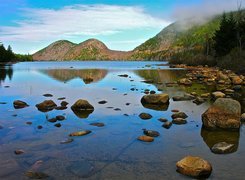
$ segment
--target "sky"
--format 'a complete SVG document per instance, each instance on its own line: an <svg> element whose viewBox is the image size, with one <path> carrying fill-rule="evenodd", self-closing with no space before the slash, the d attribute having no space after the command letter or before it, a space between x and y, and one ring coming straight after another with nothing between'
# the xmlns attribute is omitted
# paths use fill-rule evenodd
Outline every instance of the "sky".
<svg viewBox="0 0 245 180"><path fill-rule="evenodd" d="M228 11L237 9L238 1L245 5L245 0L153 0L101 0L0 0L0 40L5 46L10 45L16 53L31 54L45 47L55 41L63 39L78 43L91 38L95 38L104 42L110 49L127 51L133 49L158 33L164 28L177 20L192 17L204 17Z"/></svg>

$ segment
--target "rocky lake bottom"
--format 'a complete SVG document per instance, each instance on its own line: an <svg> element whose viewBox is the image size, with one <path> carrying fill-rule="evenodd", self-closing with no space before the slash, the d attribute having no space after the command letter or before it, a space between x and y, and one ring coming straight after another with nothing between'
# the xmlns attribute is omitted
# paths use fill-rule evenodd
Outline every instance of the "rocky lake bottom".
<svg viewBox="0 0 245 180"><path fill-rule="evenodd" d="M92 62L26 62L0 66L0 179L26 179L33 178L62 179L142 179L152 180L159 179L188 179L188 177L176 172L176 162L189 155L201 157L211 163L213 169L210 179L244 179L245 145L245 127L243 123L238 131L225 131L221 130L211 131L203 128L202 115L214 101L208 97L205 101L190 98L190 94L195 97L211 93L215 91L222 91L224 96L229 96L240 101L243 114L245 106L243 84L239 87L221 82L219 86L211 82L207 83L199 82L205 77L198 77L191 82L177 83L188 75L189 71L182 68L171 68L163 62ZM142 97L147 94L163 94L169 94L169 104L163 107L146 105L141 102ZM88 101L94 108L85 113L77 112L71 107L79 98ZM233 145L232 151L225 154L219 154L212 152L213 145L221 142L226 142ZM163 127L165 121L171 122L173 114L178 111L183 112L188 116L185 123L174 123L167 128ZM153 131L158 133L151 143L138 140L144 133L143 129ZM43 110L38 104L50 99L55 103L55 107ZM12 104L16 99L26 103L26 107L21 108ZM85 133L81 136L77 136L76 132ZM188 98L180 101L180 97L186 97L186 93Z"/></svg>

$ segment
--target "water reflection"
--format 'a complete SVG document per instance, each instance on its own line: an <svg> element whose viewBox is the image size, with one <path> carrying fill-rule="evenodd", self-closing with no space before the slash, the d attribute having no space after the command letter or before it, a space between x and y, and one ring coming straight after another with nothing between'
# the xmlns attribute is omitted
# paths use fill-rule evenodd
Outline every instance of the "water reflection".
<svg viewBox="0 0 245 180"><path fill-rule="evenodd" d="M0 67L0 84L1 86L2 82L4 82L6 78L9 78L9 80L12 80L13 74L13 69L11 65L5 65L1 64Z"/></svg>
<svg viewBox="0 0 245 180"><path fill-rule="evenodd" d="M76 78L79 78L83 80L85 84L88 84L97 82L102 80L103 79L104 79L108 72L106 71L108 70L96 69L85 69L81 70L73 69L51 69L49 70L43 70L42 72L55 79L59 81L66 82L72 80Z"/></svg>
<svg viewBox="0 0 245 180"><path fill-rule="evenodd" d="M221 142L225 142L230 144L234 144L234 147L230 153L233 153L237 151L239 146L240 131L225 131L221 130L215 131L211 131L204 128L202 128L201 133L201 135L204 141L210 149L216 144Z"/></svg>

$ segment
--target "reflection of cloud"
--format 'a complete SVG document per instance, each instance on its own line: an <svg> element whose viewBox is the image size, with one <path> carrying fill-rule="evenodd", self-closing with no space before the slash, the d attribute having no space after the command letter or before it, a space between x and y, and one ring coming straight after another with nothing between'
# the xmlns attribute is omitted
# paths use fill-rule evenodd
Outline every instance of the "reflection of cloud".
<svg viewBox="0 0 245 180"><path fill-rule="evenodd" d="M245 0L205 0L203 1L197 5L180 6L176 8L173 14L174 18L180 20L178 19L196 18L194 19L198 22L199 21L205 20L205 18L209 17L214 15L221 14L225 11L228 11L237 10L239 2L243 3L243 7L245 4Z"/></svg>
<svg viewBox="0 0 245 180"><path fill-rule="evenodd" d="M167 22L158 18L152 16L146 13L143 8L138 7L124 6L100 5L76 5L72 6L68 6L58 10L50 9L23 9L25 19L21 21L17 22L17 26L4 26L0 27L0 40L13 40L38 41L53 38L57 39L85 35L103 35L114 34L121 31L139 28L163 27L167 25Z"/></svg>

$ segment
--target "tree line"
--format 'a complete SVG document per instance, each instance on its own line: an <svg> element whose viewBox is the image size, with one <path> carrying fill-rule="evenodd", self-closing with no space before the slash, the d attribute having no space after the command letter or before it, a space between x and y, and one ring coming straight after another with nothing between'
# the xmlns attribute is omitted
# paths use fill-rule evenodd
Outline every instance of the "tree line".
<svg viewBox="0 0 245 180"><path fill-rule="evenodd" d="M10 45L6 49L2 43L0 41L0 62L7 62L22 61L32 61L32 57L31 55L27 55L15 54L12 49Z"/></svg>

